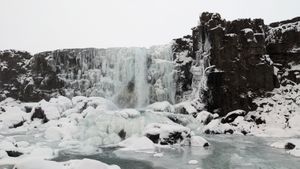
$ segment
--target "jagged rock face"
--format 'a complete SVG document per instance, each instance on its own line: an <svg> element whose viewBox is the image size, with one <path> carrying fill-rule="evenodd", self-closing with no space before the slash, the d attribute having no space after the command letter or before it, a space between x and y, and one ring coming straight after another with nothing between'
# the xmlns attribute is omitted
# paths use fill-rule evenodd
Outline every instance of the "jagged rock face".
<svg viewBox="0 0 300 169"><path fill-rule="evenodd" d="M176 102L179 102L187 99L191 93L190 92L193 88L192 84L193 78L193 74L190 72L193 60L193 54L192 49L193 45L192 38L191 36L187 36L178 39L174 39L174 41L172 47L173 55L173 59L175 63L176 77Z"/></svg>
<svg viewBox="0 0 300 169"><path fill-rule="evenodd" d="M29 60L31 57L30 53L11 50L0 51L0 88L2 89L0 94L1 94L0 98L11 97L19 98L20 92L22 92L21 85L22 78L21 76L27 73L26 64L25 62Z"/></svg>
<svg viewBox="0 0 300 169"><path fill-rule="evenodd" d="M32 74L32 70L33 56L27 52L23 51L9 50L0 51L0 90L0 100L1 100L7 97L10 97L18 99L22 101L38 101L42 99L48 99L56 93L55 89L59 88L62 86L55 84L50 88L44 88L41 82L45 82L44 77L40 77ZM47 81L49 83L53 83L52 79ZM34 64L40 64L39 62Z"/></svg>
<svg viewBox="0 0 300 169"><path fill-rule="evenodd" d="M266 54L265 43L265 32L267 28L264 24L263 20L259 19L252 20L248 19L243 19L232 21L224 21L219 14L203 13L200 17L200 23L197 27L193 28L192 41L192 50L188 55L194 59L190 71L193 76L192 84L194 93L199 96L206 105L208 110L212 112L216 112L222 116L228 112L237 109L241 109L248 110L252 109L252 96L262 91L268 91L273 89L275 80L273 67L270 60Z"/></svg>
<svg viewBox="0 0 300 169"><path fill-rule="evenodd" d="M275 64L274 64L278 70L279 79L282 84L287 83L300 83L300 67L296 65L300 65L300 17L298 17L293 19L274 23L271 23L267 33L266 42L266 48L269 55L272 60Z"/></svg>

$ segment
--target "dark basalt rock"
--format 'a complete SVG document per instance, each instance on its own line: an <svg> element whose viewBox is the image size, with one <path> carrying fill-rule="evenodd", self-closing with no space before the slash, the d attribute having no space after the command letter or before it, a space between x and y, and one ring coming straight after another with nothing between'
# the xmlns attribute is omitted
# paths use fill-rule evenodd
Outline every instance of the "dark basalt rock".
<svg viewBox="0 0 300 169"><path fill-rule="evenodd" d="M25 112L28 113L30 113L31 112L33 108L29 106L25 106L24 109L25 107Z"/></svg>
<svg viewBox="0 0 300 169"><path fill-rule="evenodd" d="M62 86L55 83L58 80L54 78L48 78L48 76L42 77L38 76L34 69L35 66L40 64L40 62L36 62L36 60L30 53L23 51L9 50L0 51L0 100L10 97L26 102L39 101L43 99L47 100L55 94L53 93L59 93L52 89L57 89ZM53 84L51 88L45 88L42 86L48 83ZM51 75L55 77L57 75L53 74ZM47 83L44 82L47 81Z"/></svg>
<svg viewBox="0 0 300 169"><path fill-rule="evenodd" d="M285 146L286 151L287 150L291 150L295 148L296 146L292 143L288 142Z"/></svg>
<svg viewBox="0 0 300 169"><path fill-rule="evenodd" d="M234 121L238 116L245 116L246 114L246 112L242 110L237 110L232 112L231 112L226 115L226 116L221 119L221 123L230 123Z"/></svg>
<svg viewBox="0 0 300 169"><path fill-rule="evenodd" d="M23 120L19 122L20 123L14 124L15 125L8 127L11 128L15 128L23 126L23 124L27 121Z"/></svg>
<svg viewBox="0 0 300 169"><path fill-rule="evenodd" d="M266 27L261 19L252 20L248 19L242 19L229 22L222 20L218 14L203 13L204 17L199 17L206 19L200 21L200 25L193 29L193 38L198 39L193 49L199 61L208 62L203 65L206 70L207 82L207 90L203 89L203 101L207 103L207 109L212 112L215 112L222 116L226 115L229 111L237 109L251 110L251 98L246 94L250 91L255 92L259 90L271 90L274 88L273 79L273 68L267 57L265 56L264 35L263 33ZM208 22L206 18L210 18Z"/></svg>
<svg viewBox="0 0 300 169"><path fill-rule="evenodd" d="M146 134L146 138L147 137L155 143L158 144L158 143L162 145L171 145L182 142L185 138L190 138L190 135L187 135L186 137L182 135L184 133L180 132L171 132L173 133L169 133L169 136L165 138L161 138L159 133L154 135L150 134ZM186 133L185 134L186 136Z"/></svg>
<svg viewBox="0 0 300 169"><path fill-rule="evenodd" d="M158 134L152 135L154 134L146 134L146 137L150 139L153 143L158 144L160 140L160 135Z"/></svg>
<svg viewBox="0 0 300 169"><path fill-rule="evenodd" d="M186 51L188 57L193 58L192 64L188 67L189 69L194 66L203 69L202 74L194 76L192 70L186 70L184 66L179 64L179 72L184 73L184 80L178 78L176 83L182 83L197 86L201 82L207 85L201 87L199 95L202 100L206 105L206 109L211 112L217 113L221 116L225 116L229 112L238 109L242 109L247 111L256 109L256 105L252 103L253 98L273 89L275 87L279 87L279 83L277 77L274 73L273 63L269 57L270 51L275 52L272 49L270 40L265 37L270 37L270 27L267 26L262 19L240 19L232 21L227 21L221 18L220 14L204 12L200 17L200 24L192 29L191 43L192 49L188 47L183 42L186 38L180 40L176 39L174 51L178 53L174 55L174 60L178 59L182 51ZM287 38L286 41L293 41L296 39ZM185 88L185 91L194 90ZM200 79L195 81L195 77ZM192 77L192 80L187 77Z"/></svg>
<svg viewBox="0 0 300 169"><path fill-rule="evenodd" d="M23 155L23 153L16 151L6 151L7 155L10 157L18 157L22 155Z"/></svg>
<svg viewBox="0 0 300 169"><path fill-rule="evenodd" d="M46 116L43 109L40 107L36 107L33 114L32 113L31 119L32 121L37 118L37 119L41 119L43 123L47 123L49 121Z"/></svg>
<svg viewBox="0 0 300 169"><path fill-rule="evenodd" d="M203 147L209 147L209 143L205 142L207 143L204 143Z"/></svg>
<svg viewBox="0 0 300 169"><path fill-rule="evenodd" d="M190 71L194 57L192 50L192 44L193 46L192 37L189 35L182 38L174 39L174 42L172 46L173 55L173 59L175 62L175 70L177 71L176 78L176 101L179 102L181 101L185 93L191 90L192 90L192 85L193 75Z"/></svg>
<svg viewBox="0 0 300 169"><path fill-rule="evenodd" d="M296 83L300 83L300 78L296 76L300 70L296 69L291 70L291 66L300 64L300 16L292 19L279 22L271 23L268 29L266 39L266 48L267 52L274 63L275 67L279 69L278 74L279 79L281 83L285 83L287 79Z"/></svg>
<svg viewBox="0 0 300 169"><path fill-rule="evenodd" d="M126 133L124 129L122 129L118 134L121 139L124 140L126 137Z"/></svg>

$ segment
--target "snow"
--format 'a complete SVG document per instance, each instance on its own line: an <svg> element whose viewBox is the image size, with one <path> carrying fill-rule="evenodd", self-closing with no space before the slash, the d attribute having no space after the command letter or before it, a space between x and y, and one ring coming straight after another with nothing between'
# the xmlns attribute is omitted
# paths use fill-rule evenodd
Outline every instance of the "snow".
<svg viewBox="0 0 300 169"><path fill-rule="evenodd" d="M52 126L54 127L50 127L46 129L44 137L49 140L57 141L62 139L63 137L59 127L56 127Z"/></svg>
<svg viewBox="0 0 300 169"><path fill-rule="evenodd" d="M300 157L300 139L286 139L288 140L279 141L271 144L270 146L272 147L281 149L285 149L288 144L291 144L295 146L295 147L290 150L287 150L287 153L294 156L299 157Z"/></svg>
<svg viewBox="0 0 300 169"><path fill-rule="evenodd" d="M29 119L29 114L25 113L27 112L22 111L20 107L14 106L3 106L3 107L5 110L5 112L1 113L0 116L0 122L2 122L2 127L7 128L12 127L12 126L28 119Z"/></svg>
<svg viewBox="0 0 300 169"><path fill-rule="evenodd" d="M165 101L161 102L156 102L147 106L147 107L145 108L150 109L154 111L169 112L174 112L175 110L173 106L174 105L171 105L168 101Z"/></svg>
<svg viewBox="0 0 300 169"><path fill-rule="evenodd" d="M183 112L179 112L181 111L185 111L184 112L185 113L190 114L196 114L198 112L196 108L198 108L192 103L194 102L186 101L184 102L182 102L175 105L175 109L178 110L175 112L179 113L183 113Z"/></svg>
<svg viewBox="0 0 300 169"><path fill-rule="evenodd" d="M153 158L154 157L160 158L164 156L164 154L162 153L157 153L153 154Z"/></svg>
<svg viewBox="0 0 300 169"><path fill-rule="evenodd" d="M247 34L248 33L253 33L253 30L250 28L246 28L241 30Z"/></svg>
<svg viewBox="0 0 300 169"><path fill-rule="evenodd" d="M29 159L25 159L17 163L14 167L14 169L60 169L84 169L88 167L90 169L119 169L121 168L115 165L110 165L103 163L99 161L88 159L76 160L72 160L64 162L58 162L45 160L37 158L27 158Z"/></svg>
<svg viewBox="0 0 300 169"><path fill-rule="evenodd" d="M200 111L202 112L198 113L196 118L200 123L205 124L209 123L213 118L213 116L210 112L206 111Z"/></svg>
<svg viewBox="0 0 300 169"><path fill-rule="evenodd" d="M169 137L173 134L178 133L182 136L180 137L178 137L184 139L182 140L175 138L171 138L174 139L176 140L174 140L171 141L175 141L175 144L176 143L180 144L185 142L187 137L189 137L190 133L190 129L181 125L175 124L169 124L155 123L151 123L146 126L144 131L144 135L159 135L159 142L168 142Z"/></svg>
<svg viewBox="0 0 300 169"><path fill-rule="evenodd" d="M136 118L140 116L142 114L140 112L134 109L123 109L118 112L118 113L123 117L127 119L130 118Z"/></svg>
<svg viewBox="0 0 300 169"><path fill-rule="evenodd" d="M129 151L127 150L136 151L141 151L145 150L154 151L155 147L153 142L148 138L144 136L142 137L137 137L133 136L119 143L118 146L123 147L121 150L124 150Z"/></svg>
<svg viewBox="0 0 300 169"><path fill-rule="evenodd" d="M196 160L192 160L188 161L189 166L190 165L194 165L198 164L198 161Z"/></svg>
<svg viewBox="0 0 300 169"><path fill-rule="evenodd" d="M209 145L207 140L200 136L192 136L191 139L191 146L194 147L203 147L207 145Z"/></svg>
<svg viewBox="0 0 300 169"><path fill-rule="evenodd" d="M29 156L31 157L35 157L45 159L51 159L57 156L57 151L54 150L48 147L37 147L35 148L31 151Z"/></svg>
<svg viewBox="0 0 300 169"><path fill-rule="evenodd" d="M60 117L60 113L63 112L59 109L59 105L56 103L46 102L48 101L43 100L39 102L39 106L41 107L45 114L47 118L47 119L52 120L61 118Z"/></svg>
<svg viewBox="0 0 300 169"><path fill-rule="evenodd" d="M52 168L59 169L64 169L64 167L62 163L58 163L53 161L49 161L37 158L29 158L31 159L26 159L19 162L15 165L13 169L54 169Z"/></svg>
<svg viewBox="0 0 300 169"><path fill-rule="evenodd" d="M69 98L63 96L59 96L56 98L51 98L49 102L57 105L59 110L60 110L60 112L66 111L67 110L71 108L73 103L72 102Z"/></svg>

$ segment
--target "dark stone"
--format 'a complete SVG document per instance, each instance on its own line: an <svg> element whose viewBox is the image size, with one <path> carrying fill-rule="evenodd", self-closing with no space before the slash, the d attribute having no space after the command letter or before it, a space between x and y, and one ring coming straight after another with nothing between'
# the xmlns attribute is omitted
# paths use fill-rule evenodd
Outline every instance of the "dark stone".
<svg viewBox="0 0 300 169"><path fill-rule="evenodd" d="M203 132L206 134L221 134L221 133L213 130L208 129ZM232 130L232 132L233 132L233 131ZM223 134L224 133L222 133L222 134Z"/></svg>
<svg viewBox="0 0 300 169"><path fill-rule="evenodd" d="M260 117L259 118L255 118L255 122L257 125L264 124L267 122Z"/></svg>
<svg viewBox="0 0 300 169"><path fill-rule="evenodd" d="M159 134L154 135L148 134L146 134L146 137L150 139L153 143L158 144L160 140Z"/></svg>
<svg viewBox="0 0 300 169"><path fill-rule="evenodd" d="M292 143L288 142L285 146L286 151L287 150L291 150L295 148L296 146Z"/></svg>
<svg viewBox="0 0 300 169"><path fill-rule="evenodd" d="M26 106L25 107L25 111L26 113L30 113L32 111L32 107Z"/></svg>
<svg viewBox="0 0 300 169"><path fill-rule="evenodd" d="M124 140L126 137L126 133L124 129L122 129L118 134L121 139Z"/></svg>
<svg viewBox="0 0 300 169"><path fill-rule="evenodd" d="M168 145L168 144L172 145L182 141L184 139L181 132L173 132L175 133L170 133L168 137L169 138L164 138L160 140L160 144L163 145Z"/></svg>
<svg viewBox="0 0 300 169"><path fill-rule="evenodd" d="M13 124L15 125L8 127L11 128L15 128L20 127L27 121L23 120L22 121L16 124Z"/></svg>
<svg viewBox="0 0 300 169"><path fill-rule="evenodd" d="M182 120L181 120L175 116L171 115L170 115L166 117L168 117L168 119L169 119L175 123L180 124L182 124Z"/></svg>
<svg viewBox="0 0 300 169"><path fill-rule="evenodd" d="M18 157L22 155L23 155L23 153L16 151L6 151L6 153L7 153L9 157Z"/></svg>
<svg viewBox="0 0 300 169"><path fill-rule="evenodd" d="M174 61L178 60L177 53L184 51L189 54L186 57L194 58L192 64L186 71L184 65L179 64L181 75L184 71L184 79L178 77L177 82L180 87L176 91L178 95L193 89L182 88L182 83L191 85L195 78L190 70L191 66L199 66L205 69L204 75L207 87L200 90L199 96L205 104L208 111L217 113L221 116L225 116L229 112L238 109L242 109L246 111L254 110L258 107L253 103L253 98L263 94L267 91L271 91L275 87L279 87L279 82L278 78L274 73L273 63L267 55L272 53L271 58L281 50L280 45L272 44L272 38L268 39L270 32L268 32L270 28L266 25L262 19L240 19L232 21L227 21L221 18L220 14L204 12L200 17L200 24L192 29L191 41L185 41L185 38L175 40L174 57ZM293 46L296 41L300 42L297 38L291 38L295 35L298 37L294 32L286 35L276 34L275 39L281 36L285 37L285 42L291 42ZM250 91L253 94L249 95ZM286 58L280 57L284 60Z"/></svg>
<svg viewBox="0 0 300 169"><path fill-rule="evenodd" d="M248 132L244 130L243 130L240 132L244 135L246 135L250 132Z"/></svg>
<svg viewBox="0 0 300 169"><path fill-rule="evenodd" d="M227 134L233 134L235 132L231 129L227 129L229 130L225 130L224 133L225 134L229 133Z"/></svg>
<svg viewBox="0 0 300 169"><path fill-rule="evenodd" d="M209 143L206 142L203 146L204 147L209 147Z"/></svg>
<svg viewBox="0 0 300 169"><path fill-rule="evenodd" d="M246 114L246 112L242 110L237 110L232 112L231 112L226 115L226 116L221 119L221 123L230 123L234 121L238 116L245 116Z"/></svg>
<svg viewBox="0 0 300 169"><path fill-rule="evenodd" d="M43 119L42 120L43 123L47 123L49 121L46 116L43 109L40 107L36 107L32 116L31 117L32 122L35 118L39 119Z"/></svg>

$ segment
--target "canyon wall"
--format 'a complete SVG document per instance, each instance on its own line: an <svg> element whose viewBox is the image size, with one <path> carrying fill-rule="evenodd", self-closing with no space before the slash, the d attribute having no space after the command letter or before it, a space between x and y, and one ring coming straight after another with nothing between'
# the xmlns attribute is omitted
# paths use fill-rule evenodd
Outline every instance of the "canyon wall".
<svg viewBox="0 0 300 169"><path fill-rule="evenodd" d="M264 95L268 91L285 83L289 79L289 83L299 83L299 55L299 30L300 26L299 22L299 18L265 25L263 19L240 19L232 21L225 21L218 13L210 13L204 12L199 19L199 25L192 29L192 36L187 36L174 40L175 42L173 46L175 61L182 75L178 82L180 85L177 94L181 96L189 95L193 98L198 98L205 104L208 111L217 113L222 116L235 109L243 109L247 111L256 109L256 105L252 101L255 97Z"/></svg>
<svg viewBox="0 0 300 169"><path fill-rule="evenodd" d="M153 102L166 100L172 103L176 103L188 100L196 100L203 103L208 111L224 116L229 112L236 109L243 109L247 111L256 109L256 105L252 101L255 97L263 95L281 85L300 83L300 19L296 18L266 25L262 19L240 19L232 21L227 21L218 14L205 12L201 14L198 25L192 29L192 34L173 40L171 45L154 46L148 49L144 48L119 48L97 49L93 48L79 49L67 49L44 52L32 55L25 51L5 50L0 52L0 100L11 97L24 101L37 101L43 99L48 99L56 95L65 95L70 97L78 95L107 97L111 99L121 107L142 107Z"/></svg>

